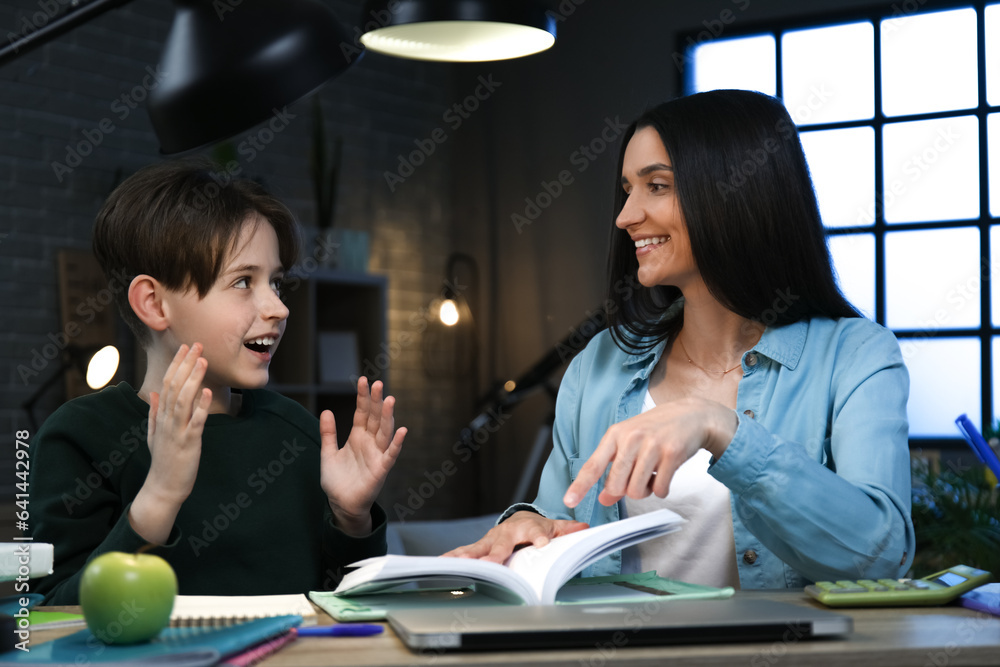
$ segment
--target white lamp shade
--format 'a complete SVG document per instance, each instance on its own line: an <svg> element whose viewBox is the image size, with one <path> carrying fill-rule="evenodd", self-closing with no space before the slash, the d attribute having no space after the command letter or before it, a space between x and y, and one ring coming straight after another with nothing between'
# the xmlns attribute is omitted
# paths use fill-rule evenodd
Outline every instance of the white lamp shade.
<svg viewBox="0 0 1000 667"><path fill-rule="evenodd" d="M423 60L455 62L476 62L500 60L522 57L543 51L551 47L555 41L555 36L546 30L520 24L484 21L432 21L380 28L364 34L360 41L370 50L393 56Z"/></svg>

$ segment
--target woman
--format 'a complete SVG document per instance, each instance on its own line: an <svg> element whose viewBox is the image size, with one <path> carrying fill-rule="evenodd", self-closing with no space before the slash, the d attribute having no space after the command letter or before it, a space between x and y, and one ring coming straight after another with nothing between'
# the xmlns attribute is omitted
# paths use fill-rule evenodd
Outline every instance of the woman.
<svg viewBox="0 0 1000 667"><path fill-rule="evenodd" d="M800 587L809 581L902 576L913 559L907 419L908 376L894 335L859 315L837 289L806 161L793 123L779 100L757 93L732 90L703 93L671 101L646 112L625 134L609 263L611 324L574 359L563 378L558 397L553 450L543 471L536 503L514 505L482 540L450 554L503 561L518 544L543 544L552 537L661 507L670 507L689 520L682 530L607 558L583 571L584 577L656 569L661 576L710 585L750 588ZM637 275L640 289L620 289Z"/></svg>

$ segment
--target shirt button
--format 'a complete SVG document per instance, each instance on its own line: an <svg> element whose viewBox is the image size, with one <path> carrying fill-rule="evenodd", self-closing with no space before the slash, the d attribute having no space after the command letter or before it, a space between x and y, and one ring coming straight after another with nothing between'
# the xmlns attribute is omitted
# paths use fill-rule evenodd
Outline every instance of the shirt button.
<svg viewBox="0 0 1000 667"><path fill-rule="evenodd" d="M743 555L743 561L747 564L753 564L757 559L757 553L751 549L746 551Z"/></svg>
<svg viewBox="0 0 1000 667"><path fill-rule="evenodd" d="M758 360L756 354L751 353L746 356L746 365L750 367L756 366Z"/></svg>
<svg viewBox="0 0 1000 667"><path fill-rule="evenodd" d="M755 419L755 414L753 410L748 409L743 412L743 414L747 416L751 419Z"/></svg>

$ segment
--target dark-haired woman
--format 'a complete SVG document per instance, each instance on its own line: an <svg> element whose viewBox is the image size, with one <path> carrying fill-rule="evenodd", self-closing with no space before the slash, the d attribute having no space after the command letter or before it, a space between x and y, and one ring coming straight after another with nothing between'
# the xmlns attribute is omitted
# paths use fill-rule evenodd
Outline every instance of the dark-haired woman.
<svg viewBox="0 0 1000 667"><path fill-rule="evenodd" d="M706 585L751 588L800 587L809 581L902 576L913 560L907 417L908 375L893 334L858 315L836 287L814 192L796 131L780 101L748 91L713 91L671 101L646 112L625 134L609 267L610 326L573 360L562 381L557 403L553 450L545 466L535 503L514 505L483 539L450 554L503 561L518 544L542 544L555 536L665 506L689 519L682 531L622 551L586 569L584 576L655 570L662 576ZM615 288L635 275L641 287L631 292Z"/></svg>

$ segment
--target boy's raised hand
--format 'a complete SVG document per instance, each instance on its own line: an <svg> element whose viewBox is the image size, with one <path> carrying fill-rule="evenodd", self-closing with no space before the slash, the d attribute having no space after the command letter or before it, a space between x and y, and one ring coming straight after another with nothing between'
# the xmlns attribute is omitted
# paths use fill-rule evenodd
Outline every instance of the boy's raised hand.
<svg viewBox="0 0 1000 667"><path fill-rule="evenodd" d="M212 397L212 391L201 386L207 367L207 361L201 357L202 344L196 343L190 347L181 344L165 374L161 392L151 392L147 440L151 455L150 469L143 485L133 502L129 515L134 530L151 543L163 544L168 537L178 510L193 489L199 466L203 431Z"/></svg>
<svg viewBox="0 0 1000 667"><path fill-rule="evenodd" d="M369 534L372 528L370 510L391 468L398 457L406 432L405 428L394 430L393 408L395 400L390 396L383 399L383 385L379 380L374 383L369 394L367 378L361 377L358 382L357 406L354 415L352 429L343 448L338 448L335 420L331 411L325 410L320 416L321 450L321 486L328 498L336 525L350 535L360 536Z"/></svg>

